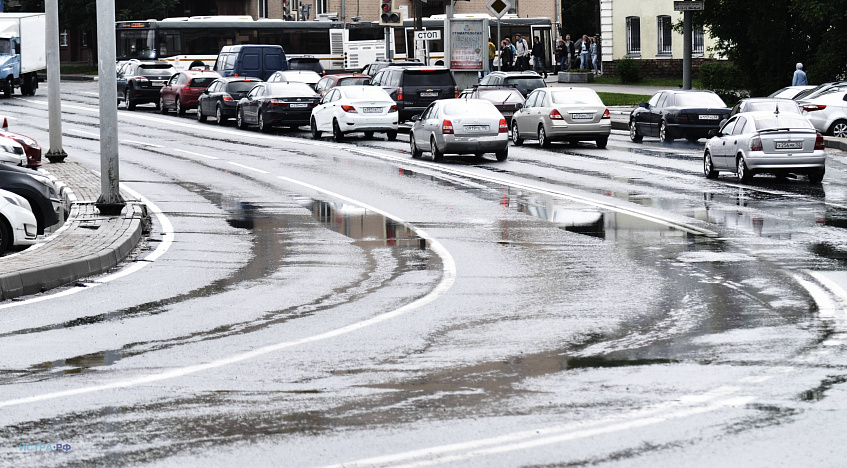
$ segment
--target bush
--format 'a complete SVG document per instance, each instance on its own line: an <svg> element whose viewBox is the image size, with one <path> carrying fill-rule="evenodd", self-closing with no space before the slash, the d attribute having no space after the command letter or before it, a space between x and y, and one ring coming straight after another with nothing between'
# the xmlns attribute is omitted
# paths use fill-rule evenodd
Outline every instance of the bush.
<svg viewBox="0 0 847 468"><path fill-rule="evenodd" d="M622 83L632 83L641 81L640 71L640 67L638 62L630 58L624 58L616 62L616 72L620 77Z"/></svg>
<svg viewBox="0 0 847 468"><path fill-rule="evenodd" d="M721 97L728 106L732 107L741 99L748 97L750 92L746 91L747 83L742 72L733 64L726 62L716 62L704 62L700 68L700 80L704 89L712 90Z"/></svg>

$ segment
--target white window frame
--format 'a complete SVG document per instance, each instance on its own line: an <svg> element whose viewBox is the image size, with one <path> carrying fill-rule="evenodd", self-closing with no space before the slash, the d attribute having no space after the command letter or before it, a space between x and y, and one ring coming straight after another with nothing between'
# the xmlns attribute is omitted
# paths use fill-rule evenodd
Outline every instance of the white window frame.
<svg viewBox="0 0 847 468"><path fill-rule="evenodd" d="M640 24L640 17L631 16L626 18L626 41L627 55L634 56L640 56L641 52L641 39L640 35L641 31ZM633 31L633 24L637 25L637 31Z"/></svg>
<svg viewBox="0 0 847 468"><path fill-rule="evenodd" d="M315 18L319 14L327 13L327 0L315 0Z"/></svg>
<svg viewBox="0 0 847 468"><path fill-rule="evenodd" d="M692 55L694 56L703 57L705 54L705 35L704 30L701 25L693 28L692 33Z"/></svg>
<svg viewBox="0 0 847 468"><path fill-rule="evenodd" d="M657 45L658 43L657 51L657 55L664 56L672 55L673 51L672 36L673 38L672 17L665 15L661 15L657 17Z"/></svg>
<svg viewBox="0 0 847 468"><path fill-rule="evenodd" d="M260 18L268 18L268 0L258 0L258 12L257 17Z"/></svg>
<svg viewBox="0 0 847 468"><path fill-rule="evenodd" d="M68 39L68 30L64 30L60 33L59 42L60 47L68 47L69 44Z"/></svg>

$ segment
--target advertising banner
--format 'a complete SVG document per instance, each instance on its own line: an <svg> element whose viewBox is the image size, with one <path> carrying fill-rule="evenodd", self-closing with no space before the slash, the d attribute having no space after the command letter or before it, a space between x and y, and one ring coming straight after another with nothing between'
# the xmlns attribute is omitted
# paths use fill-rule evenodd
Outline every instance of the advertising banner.
<svg viewBox="0 0 847 468"><path fill-rule="evenodd" d="M487 63L488 44L486 19L450 19L449 37L450 47L449 68L454 70L477 71L484 71Z"/></svg>

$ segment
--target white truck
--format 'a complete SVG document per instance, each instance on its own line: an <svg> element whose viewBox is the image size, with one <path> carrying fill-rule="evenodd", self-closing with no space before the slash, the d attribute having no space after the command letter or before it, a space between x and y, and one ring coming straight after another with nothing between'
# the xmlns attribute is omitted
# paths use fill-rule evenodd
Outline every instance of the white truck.
<svg viewBox="0 0 847 468"><path fill-rule="evenodd" d="M0 83L4 97L9 98L13 93L15 88L20 88L22 95L34 95L38 86L37 72L46 70L46 37L45 30L46 15L42 13L0 13Z"/></svg>

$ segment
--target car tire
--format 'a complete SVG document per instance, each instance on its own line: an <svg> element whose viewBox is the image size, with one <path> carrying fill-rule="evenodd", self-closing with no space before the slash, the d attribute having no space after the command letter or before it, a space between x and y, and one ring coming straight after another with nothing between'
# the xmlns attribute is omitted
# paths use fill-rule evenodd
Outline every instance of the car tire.
<svg viewBox="0 0 847 468"><path fill-rule="evenodd" d="M185 114L186 110L182 104L181 99L179 95L175 95L175 108L177 115L181 116Z"/></svg>
<svg viewBox="0 0 847 468"><path fill-rule="evenodd" d="M714 169L714 165L713 160L709 151L707 150L704 154L704 161L703 165L705 177L709 179L716 179L720 173Z"/></svg>
<svg viewBox="0 0 847 468"><path fill-rule="evenodd" d="M310 122L310 127L311 135L313 139L317 139L321 138L322 133L317 127L315 119L313 117Z"/></svg>
<svg viewBox="0 0 847 468"><path fill-rule="evenodd" d="M514 145L518 146L522 145L524 140L523 139L520 135L517 122L513 122L512 127L512 133L511 138Z"/></svg>
<svg viewBox="0 0 847 468"><path fill-rule="evenodd" d="M597 148L601 149L605 149L607 147L608 141L608 137L604 137L606 138L600 138L596 140L595 141Z"/></svg>
<svg viewBox="0 0 847 468"><path fill-rule="evenodd" d="M4 218L0 216L0 256L11 246L12 242L12 232L11 228Z"/></svg>
<svg viewBox="0 0 847 468"><path fill-rule="evenodd" d="M200 123L206 122L207 118L203 113L202 111L202 107L198 103L197 114L197 118L198 122L202 122Z"/></svg>
<svg viewBox="0 0 847 468"><path fill-rule="evenodd" d="M437 147L437 145L434 135L430 140L430 144L432 156L434 162L439 162L443 161L444 157L444 153Z"/></svg>
<svg viewBox="0 0 847 468"><path fill-rule="evenodd" d="M808 174L809 180L810 183L816 185L821 184L825 174L825 169L819 169Z"/></svg>
<svg viewBox="0 0 847 468"><path fill-rule="evenodd" d="M412 134L411 132L409 136L410 138L410 148L412 157L415 159L421 158L423 151L419 148L417 146L413 132Z"/></svg>
<svg viewBox="0 0 847 468"><path fill-rule="evenodd" d="M343 141L344 140L344 136L343 132L342 132L337 120L333 120L332 127L332 133L334 141L339 142Z"/></svg>
<svg viewBox="0 0 847 468"><path fill-rule="evenodd" d="M840 138L847 138L847 120L842 120L835 121L832 125L828 133L832 136Z"/></svg>
<svg viewBox="0 0 847 468"><path fill-rule="evenodd" d="M736 174L740 182L746 183L750 181L753 175L747 166L743 156L739 155L737 159L736 166Z"/></svg>
<svg viewBox="0 0 847 468"><path fill-rule="evenodd" d="M502 150L495 152L495 156L497 160L497 161L502 162L506 161L508 157L508 146L507 146L502 149Z"/></svg>
<svg viewBox="0 0 847 468"><path fill-rule="evenodd" d="M539 124L537 137L539 144L541 148L550 148L550 142L546 134L543 124Z"/></svg>
<svg viewBox="0 0 847 468"><path fill-rule="evenodd" d="M396 130L386 131L386 136L389 141L395 141L397 138L398 133Z"/></svg>
<svg viewBox="0 0 847 468"><path fill-rule="evenodd" d="M217 124L222 126L226 123L227 119L223 114L222 111L220 104L219 104L217 105L216 106L216 112L215 110Z"/></svg>
<svg viewBox="0 0 847 468"><path fill-rule="evenodd" d="M168 109L165 104L163 96L160 96L159 101L159 110L161 114L168 114Z"/></svg>
<svg viewBox="0 0 847 468"><path fill-rule="evenodd" d="M263 133L267 133L269 132L271 127L266 124L263 113L260 110L257 116L257 124L259 132Z"/></svg>
<svg viewBox="0 0 847 468"><path fill-rule="evenodd" d="M136 103L132 101L131 95L133 94L130 90L130 88L126 88L124 94L124 99L125 105L127 110L134 110L136 106Z"/></svg>
<svg viewBox="0 0 847 468"><path fill-rule="evenodd" d="M365 139L372 139L374 136L374 132L372 131L368 131L364 132Z"/></svg>
<svg viewBox="0 0 847 468"><path fill-rule="evenodd" d="M3 86L3 93L5 98L11 98L12 95L14 90L13 83L13 79L11 76L6 80L4 81Z"/></svg>
<svg viewBox="0 0 847 468"><path fill-rule="evenodd" d="M244 130L248 128L248 126L244 118L243 109L239 108L237 112L236 121L236 126L240 129Z"/></svg>
<svg viewBox="0 0 847 468"><path fill-rule="evenodd" d="M665 122L661 121L659 125L659 138L661 142L666 143L672 143L673 139L670 136Z"/></svg>
<svg viewBox="0 0 847 468"><path fill-rule="evenodd" d="M629 123L629 133L631 141L638 143L642 142L643 136L638 133L636 124L634 119L631 119Z"/></svg>

